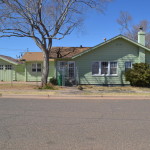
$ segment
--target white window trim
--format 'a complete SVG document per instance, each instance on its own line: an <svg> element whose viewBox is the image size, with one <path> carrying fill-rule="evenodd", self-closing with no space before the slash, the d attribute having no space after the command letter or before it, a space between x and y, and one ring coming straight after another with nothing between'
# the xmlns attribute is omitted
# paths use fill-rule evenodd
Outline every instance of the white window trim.
<svg viewBox="0 0 150 150"><path fill-rule="evenodd" d="M95 62L99 62L99 74L92 74L92 76L100 76L102 77L107 76L111 76L109 77L114 76L118 76L118 62L116 61L93 61L92 64ZM116 62L117 64L117 74L110 74L110 62ZM101 74L101 63L104 62L108 62L108 74ZM92 71L92 68L91 69Z"/></svg>

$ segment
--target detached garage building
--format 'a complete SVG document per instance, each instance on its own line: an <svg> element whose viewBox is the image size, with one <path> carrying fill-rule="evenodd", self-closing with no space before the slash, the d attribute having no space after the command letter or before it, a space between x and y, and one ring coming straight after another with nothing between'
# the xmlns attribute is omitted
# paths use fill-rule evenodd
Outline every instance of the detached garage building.
<svg viewBox="0 0 150 150"><path fill-rule="evenodd" d="M21 64L23 63L17 61L17 60L7 56L1 55L0 56L0 81L21 81L24 76L24 64Z"/></svg>

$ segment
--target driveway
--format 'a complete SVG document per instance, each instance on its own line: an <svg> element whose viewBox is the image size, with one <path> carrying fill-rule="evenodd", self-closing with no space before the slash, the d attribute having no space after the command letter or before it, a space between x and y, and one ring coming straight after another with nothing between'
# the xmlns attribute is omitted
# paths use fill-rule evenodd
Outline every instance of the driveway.
<svg viewBox="0 0 150 150"><path fill-rule="evenodd" d="M0 150L150 150L150 100L97 100L88 100L84 99L72 100L64 100L40 99L24 99L0 98Z"/></svg>

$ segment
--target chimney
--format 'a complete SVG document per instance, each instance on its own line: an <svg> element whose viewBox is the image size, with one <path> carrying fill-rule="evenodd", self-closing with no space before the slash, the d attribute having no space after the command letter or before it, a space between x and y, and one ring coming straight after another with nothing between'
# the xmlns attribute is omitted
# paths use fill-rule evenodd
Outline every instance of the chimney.
<svg viewBox="0 0 150 150"><path fill-rule="evenodd" d="M143 27L138 28L141 30L138 32L138 43L144 46L145 46L145 35L146 35L144 31L143 32Z"/></svg>

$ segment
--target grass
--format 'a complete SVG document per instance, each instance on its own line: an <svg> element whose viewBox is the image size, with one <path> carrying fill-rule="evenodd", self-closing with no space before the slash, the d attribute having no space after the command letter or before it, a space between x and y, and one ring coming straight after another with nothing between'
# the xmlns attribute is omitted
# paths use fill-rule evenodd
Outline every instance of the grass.
<svg viewBox="0 0 150 150"><path fill-rule="evenodd" d="M36 89L37 87L38 86L34 84L22 83L11 83L13 84L9 83L0 83L0 90L7 90L12 89L21 90L25 90Z"/></svg>
<svg viewBox="0 0 150 150"><path fill-rule="evenodd" d="M128 91L126 92L131 91L135 92L140 91L146 91L150 92L150 88L135 87L129 86L115 86L111 87L105 86L100 86L88 85L84 85L82 86L83 90L90 90L105 91Z"/></svg>
<svg viewBox="0 0 150 150"><path fill-rule="evenodd" d="M39 89L40 89L43 90L41 89L52 90L58 90L58 87L50 83L42 87L39 87Z"/></svg>
<svg viewBox="0 0 150 150"><path fill-rule="evenodd" d="M131 86L116 86L112 87L102 86L86 85L83 85L82 88L80 87L77 89L82 89L84 95L112 95L116 96L115 95L119 96L120 94L120 96L123 95L150 95L150 88L133 87Z"/></svg>
<svg viewBox="0 0 150 150"><path fill-rule="evenodd" d="M25 82L21 83L17 82L13 83L14 84L8 83L0 82L0 96L3 95L9 95L13 94L20 95L71 95L88 95L95 96L93 95L104 96L127 96L137 96L135 95L144 96L150 96L150 88L145 88L126 86L123 87L119 86L112 87L102 86L86 85L82 85L75 87L63 87L55 86L51 84L49 84L46 86L42 88L35 82Z"/></svg>

